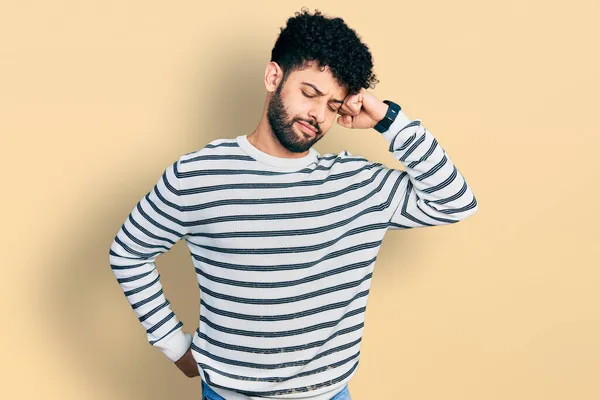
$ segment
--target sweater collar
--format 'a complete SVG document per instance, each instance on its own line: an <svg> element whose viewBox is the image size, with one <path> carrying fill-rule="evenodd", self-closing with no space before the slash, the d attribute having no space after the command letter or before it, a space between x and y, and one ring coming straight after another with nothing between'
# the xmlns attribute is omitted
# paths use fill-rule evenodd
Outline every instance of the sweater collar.
<svg viewBox="0 0 600 400"><path fill-rule="evenodd" d="M300 158L293 158L277 157L264 152L260 150L250 143L247 138L247 135L241 135L236 138L238 144L242 150L257 161L273 167L284 169L300 169L318 161L319 154L312 146L309 150L307 155Z"/></svg>

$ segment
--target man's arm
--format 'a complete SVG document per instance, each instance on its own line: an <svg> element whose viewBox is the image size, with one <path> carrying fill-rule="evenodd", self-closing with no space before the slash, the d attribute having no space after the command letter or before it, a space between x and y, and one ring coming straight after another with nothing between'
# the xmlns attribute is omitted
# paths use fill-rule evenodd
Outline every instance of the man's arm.
<svg viewBox="0 0 600 400"><path fill-rule="evenodd" d="M118 283L145 330L150 344L159 348L171 361L177 361L189 348L192 336L181 331L183 323L177 319L164 293L155 264L156 257L172 248L174 244L188 233L188 226L184 221L183 204L177 174L179 160L167 167L151 191L138 202L125 221L111 244L109 255L109 263Z"/></svg>
<svg viewBox="0 0 600 400"><path fill-rule="evenodd" d="M387 130L379 132L390 144L388 150L405 166L405 171L397 170L386 170L387 178L393 185L387 199L391 212L389 216L389 229L403 229L443 225L457 222L466 218L475 213L478 207L476 199L465 179L433 135L422 125L420 120L411 120L400 110Z"/></svg>

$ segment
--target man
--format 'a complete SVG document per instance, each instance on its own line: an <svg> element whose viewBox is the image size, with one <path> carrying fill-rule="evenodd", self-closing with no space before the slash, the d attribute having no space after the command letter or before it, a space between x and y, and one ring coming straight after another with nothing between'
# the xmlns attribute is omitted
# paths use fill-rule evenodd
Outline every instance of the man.
<svg viewBox="0 0 600 400"><path fill-rule="evenodd" d="M204 399L350 399L347 386L358 365L366 304L377 254L386 230L444 225L461 221L477 211L477 201L466 181L434 137L416 120L409 120L395 101L382 101L366 90L376 81L370 52L341 18L327 19L317 10L313 16L304 10L288 20L272 51L272 57L265 70L264 83L268 92L262 118L253 133L212 141L203 148L184 155L168 166L154 187L134 208L110 246L110 263L115 276L144 328L150 343L159 348L189 377L201 376ZM163 292L154 260L183 237L188 245L201 292L199 328L192 335L185 333ZM389 150L407 170L392 169L346 152L320 155L313 147L335 123L350 129L375 129L390 143Z"/></svg>

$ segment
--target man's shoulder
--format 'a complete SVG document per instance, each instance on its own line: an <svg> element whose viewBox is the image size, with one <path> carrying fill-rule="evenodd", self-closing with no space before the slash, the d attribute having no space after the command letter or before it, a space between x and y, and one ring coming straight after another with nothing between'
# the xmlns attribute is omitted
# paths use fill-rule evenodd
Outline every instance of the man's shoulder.
<svg viewBox="0 0 600 400"><path fill-rule="evenodd" d="M369 160L362 156L354 154L347 150L343 150L334 155L332 153L331 157L333 161L333 164L337 164L349 166L349 167L354 166L361 164L373 164Z"/></svg>
<svg viewBox="0 0 600 400"><path fill-rule="evenodd" d="M238 152L238 144L236 138L218 138L209 142L203 147L181 155L178 160L179 167L185 169L187 167L196 168L201 164L207 165L212 160L216 160Z"/></svg>
<svg viewBox="0 0 600 400"><path fill-rule="evenodd" d="M361 176L364 174L371 174L375 173L378 174L389 170L389 168L382 162L370 159L362 155L354 154L347 150L343 150L335 154L331 154L331 169L334 170L357 173Z"/></svg>

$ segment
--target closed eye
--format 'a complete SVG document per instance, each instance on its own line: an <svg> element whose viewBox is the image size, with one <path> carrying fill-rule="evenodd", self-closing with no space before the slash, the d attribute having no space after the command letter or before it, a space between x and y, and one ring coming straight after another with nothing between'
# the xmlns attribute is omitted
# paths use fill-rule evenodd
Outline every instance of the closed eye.
<svg viewBox="0 0 600 400"><path fill-rule="evenodd" d="M306 92L302 91L303 95L308 98L314 98L317 97L313 95L313 96L308 95ZM329 105L329 109L333 112L337 112L339 108L337 109L330 106Z"/></svg>

